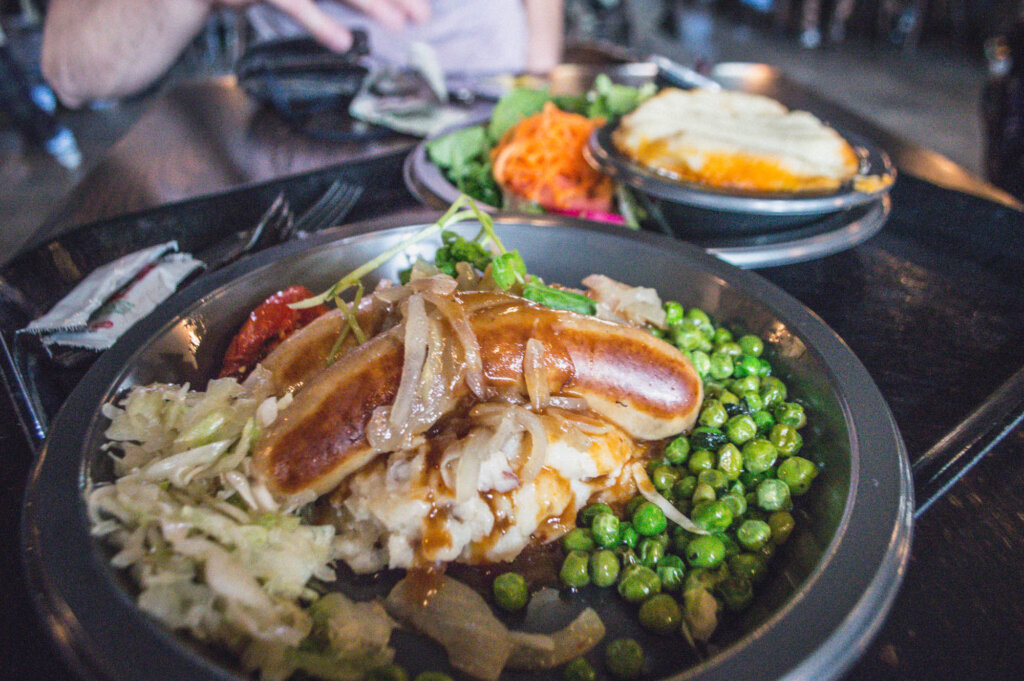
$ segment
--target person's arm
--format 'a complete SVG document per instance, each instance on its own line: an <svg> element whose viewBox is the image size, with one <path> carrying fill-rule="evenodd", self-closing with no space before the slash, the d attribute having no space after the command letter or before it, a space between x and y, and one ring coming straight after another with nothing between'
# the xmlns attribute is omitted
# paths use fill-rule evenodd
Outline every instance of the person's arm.
<svg viewBox="0 0 1024 681"><path fill-rule="evenodd" d="M564 0L523 0L527 18L528 42L526 68L530 73L545 73L559 63L562 57L564 34Z"/></svg>
<svg viewBox="0 0 1024 681"><path fill-rule="evenodd" d="M140 91L160 77L201 30L214 5L244 7L255 0L51 0L47 10L41 61L44 76L65 105L77 106L94 99L123 97ZM266 0L270 4L290 16L322 44L336 51L348 50L352 40L350 32L318 7L313 0ZM399 26L406 21L422 21L429 17L429 6L425 0L342 0L382 23Z"/></svg>

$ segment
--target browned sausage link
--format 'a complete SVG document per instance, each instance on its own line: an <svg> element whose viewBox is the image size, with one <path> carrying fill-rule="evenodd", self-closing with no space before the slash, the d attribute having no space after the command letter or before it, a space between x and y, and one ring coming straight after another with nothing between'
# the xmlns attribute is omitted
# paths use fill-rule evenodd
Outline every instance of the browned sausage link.
<svg viewBox="0 0 1024 681"><path fill-rule="evenodd" d="M523 360L527 340L534 338L545 344L550 392L583 396L593 410L638 439L653 440L674 435L693 427L702 398L702 383L689 361L674 347L644 331L563 311L551 310L512 296L490 293L460 294L479 342L485 383L499 390L513 388L524 395ZM307 383L266 434L255 457L273 492L292 494L309 488L322 495L373 457L365 440L365 428L375 408L392 402L402 374L402 341L385 334L352 351Z"/></svg>
<svg viewBox="0 0 1024 681"><path fill-rule="evenodd" d="M309 489L319 495L331 490L346 477L367 463L375 455L365 439L365 428L374 410L393 401L399 384L402 366L402 344L389 335L381 335L357 348L319 374L298 393L295 400L270 427L258 447L255 456L256 469L272 491L280 495L290 495Z"/></svg>

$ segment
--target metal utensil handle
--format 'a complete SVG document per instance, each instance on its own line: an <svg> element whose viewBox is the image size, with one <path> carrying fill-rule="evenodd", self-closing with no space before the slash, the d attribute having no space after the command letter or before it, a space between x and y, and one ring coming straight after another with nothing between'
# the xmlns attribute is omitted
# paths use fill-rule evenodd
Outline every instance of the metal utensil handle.
<svg viewBox="0 0 1024 681"><path fill-rule="evenodd" d="M654 54L649 57L648 61L654 64L658 69L661 76L675 85L688 89L697 88L716 91L721 90L722 86L716 81L711 78L700 73L694 69L683 65L662 55Z"/></svg>
<svg viewBox="0 0 1024 681"><path fill-rule="evenodd" d="M17 417L33 455L38 453L46 436L46 420L39 412L29 393L25 378L19 368L5 335L0 332L0 376L10 399L13 404Z"/></svg>
<svg viewBox="0 0 1024 681"><path fill-rule="evenodd" d="M1021 368L995 391L957 426L943 437L913 464L912 468L917 505L915 517L922 515L932 503L940 497L1011 431L1024 420L1024 368Z"/></svg>

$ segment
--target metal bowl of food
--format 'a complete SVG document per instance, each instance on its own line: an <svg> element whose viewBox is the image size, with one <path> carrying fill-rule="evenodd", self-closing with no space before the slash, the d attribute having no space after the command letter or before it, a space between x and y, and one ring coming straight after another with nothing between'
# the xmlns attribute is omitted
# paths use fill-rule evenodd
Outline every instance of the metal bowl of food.
<svg viewBox="0 0 1024 681"><path fill-rule="evenodd" d="M645 679L828 679L840 677L880 627L898 589L909 554L913 500L909 466L901 438L883 397L853 353L815 314L763 279L732 267L687 244L662 237L553 218L508 216L496 219L496 230L507 247L518 249L531 273L572 286L595 271L629 284L655 287L663 297L704 309L724 325L764 338L772 365L810 415L804 450L821 468L815 486L801 502L796 529L779 551L750 608L724 621L709 643L693 648L682 636L656 636L636 624L636 607L595 586L561 594L513 619L515 626L549 633L582 607L594 607L607 627L607 639L624 636L638 639L648 653ZM157 381L203 385L215 373L230 339L252 308L271 293L294 283L323 291L345 273L398 245L429 223L406 220L374 222L320 234L270 250L200 280L164 304L101 356L61 409L31 477L25 501L23 551L39 611L65 654L85 676L110 679L247 679L237 657L164 627L135 604L138 588L128 574L109 565L114 551L92 534L85 498L94 485L111 479L110 456L101 449L108 422L103 410L129 387ZM447 668L443 649L418 634L395 632L396 660L411 672ZM405 250L366 279L394 278L417 257L430 257L440 242L424 241ZM390 578L341 576L341 589L357 599L372 595ZM560 669L505 673L507 679L562 678ZM479 226L470 224L463 234L474 235Z"/></svg>

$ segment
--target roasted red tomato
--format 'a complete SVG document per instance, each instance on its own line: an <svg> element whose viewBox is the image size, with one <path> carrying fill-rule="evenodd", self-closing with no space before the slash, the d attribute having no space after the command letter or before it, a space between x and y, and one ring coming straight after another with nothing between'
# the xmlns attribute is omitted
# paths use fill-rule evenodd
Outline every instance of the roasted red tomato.
<svg viewBox="0 0 1024 681"><path fill-rule="evenodd" d="M224 357L220 377L232 376L241 379L248 375L254 367L287 337L329 310L328 306L322 305L304 309L292 309L289 305L313 296L313 292L303 286L292 286L272 295L252 311L231 343Z"/></svg>

